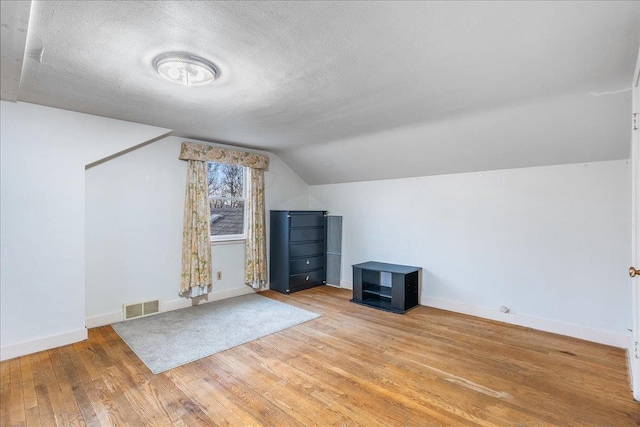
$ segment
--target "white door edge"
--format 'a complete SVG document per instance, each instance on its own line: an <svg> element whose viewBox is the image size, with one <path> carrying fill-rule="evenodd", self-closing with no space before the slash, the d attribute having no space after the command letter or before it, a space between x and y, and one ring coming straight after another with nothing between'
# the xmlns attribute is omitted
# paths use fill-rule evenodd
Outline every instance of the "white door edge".
<svg viewBox="0 0 640 427"><path fill-rule="evenodd" d="M631 263L636 269L640 269L640 129L632 130L631 145L631 186L632 238ZM633 328L632 339L630 340L629 357L631 372L631 381L634 398L640 402L640 363L638 343L640 342L640 279L637 275L631 282L632 290L632 322ZM632 84L632 113L639 113L637 120L640 128L640 50Z"/></svg>

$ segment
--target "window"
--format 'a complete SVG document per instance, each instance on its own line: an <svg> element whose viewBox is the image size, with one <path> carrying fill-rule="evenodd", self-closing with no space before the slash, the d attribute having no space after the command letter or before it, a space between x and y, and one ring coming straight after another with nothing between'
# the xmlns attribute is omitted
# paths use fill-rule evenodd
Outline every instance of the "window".
<svg viewBox="0 0 640 427"><path fill-rule="evenodd" d="M247 176L249 169L245 167L208 162L208 186L210 211L211 241L242 239L246 238Z"/></svg>

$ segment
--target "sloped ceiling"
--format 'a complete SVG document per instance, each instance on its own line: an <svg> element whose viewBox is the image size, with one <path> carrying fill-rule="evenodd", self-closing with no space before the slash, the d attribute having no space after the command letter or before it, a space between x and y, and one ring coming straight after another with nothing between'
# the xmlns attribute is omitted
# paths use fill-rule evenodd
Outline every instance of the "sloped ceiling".
<svg viewBox="0 0 640 427"><path fill-rule="evenodd" d="M13 101L17 100L24 56L31 2L26 1L24 2L0 2L0 18L1 22L0 37L0 48L1 52L0 67L0 92L2 100Z"/></svg>
<svg viewBox="0 0 640 427"><path fill-rule="evenodd" d="M104 2L46 2L33 2L18 100L173 129L176 135L271 151L279 155L308 183L316 184L627 158L629 154L630 86L640 43L640 2ZM207 87L182 87L159 77L150 63L159 52L188 51L217 63L222 77Z"/></svg>

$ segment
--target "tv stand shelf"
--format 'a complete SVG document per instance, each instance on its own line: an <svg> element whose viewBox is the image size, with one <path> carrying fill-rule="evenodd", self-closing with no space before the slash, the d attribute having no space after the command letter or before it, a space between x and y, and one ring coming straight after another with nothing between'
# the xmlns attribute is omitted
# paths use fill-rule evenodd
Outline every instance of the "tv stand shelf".
<svg viewBox="0 0 640 427"><path fill-rule="evenodd" d="M363 294L375 295L384 298L392 299L391 291L391 287L382 286L374 285L366 285L366 283L363 287Z"/></svg>
<svg viewBox="0 0 640 427"><path fill-rule="evenodd" d="M421 268L408 266L375 262L367 262L353 265L353 295L352 302L395 313L403 313L418 306Z"/></svg>

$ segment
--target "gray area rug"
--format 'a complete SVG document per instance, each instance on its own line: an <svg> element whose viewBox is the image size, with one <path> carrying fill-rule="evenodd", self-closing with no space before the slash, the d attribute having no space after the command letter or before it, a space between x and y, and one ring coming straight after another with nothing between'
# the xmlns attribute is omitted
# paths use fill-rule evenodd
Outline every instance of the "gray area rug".
<svg viewBox="0 0 640 427"><path fill-rule="evenodd" d="M237 297L123 322L111 325L116 332L149 368L153 373L157 374L190 362L291 327L319 317L319 314L308 311L255 294L249 294Z"/></svg>

